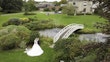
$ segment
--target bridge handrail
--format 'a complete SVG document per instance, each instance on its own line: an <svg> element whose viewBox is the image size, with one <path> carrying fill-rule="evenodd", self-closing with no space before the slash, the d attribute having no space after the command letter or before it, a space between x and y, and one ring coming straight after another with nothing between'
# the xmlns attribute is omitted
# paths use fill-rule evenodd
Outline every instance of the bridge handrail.
<svg viewBox="0 0 110 62"><path fill-rule="evenodd" d="M78 29L83 29L85 27L82 25L77 25L77 28L76 26L72 27L70 27L72 28L67 31L69 32L66 32L64 36L61 38L68 38L72 33Z"/></svg>
<svg viewBox="0 0 110 62"><path fill-rule="evenodd" d="M73 26L77 24L75 23L71 23L73 24L70 24L65 27L58 32L53 39L54 43L58 40L61 34L65 32L65 31L69 29L70 26Z"/></svg>
<svg viewBox="0 0 110 62"><path fill-rule="evenodd" d="M60 37L62 35L62 33L64 33L65 31L67 31L65 34L62 38L68 38L70 34L71 35L71 33L73 33L74 31L78 29L83 29L84 28L84 25L83 24L75 24L74 22L73 24L70 24L63 28L61 31L60 31L55 35L55 37L53 38L54 44ZM72 29L75 29L75 30ZM78 28L78 27L80 27ZM77 26L77 27L76 26ZM75 28L76 27L76 28ZM68 30L68 31L67 31Z"/></svg>

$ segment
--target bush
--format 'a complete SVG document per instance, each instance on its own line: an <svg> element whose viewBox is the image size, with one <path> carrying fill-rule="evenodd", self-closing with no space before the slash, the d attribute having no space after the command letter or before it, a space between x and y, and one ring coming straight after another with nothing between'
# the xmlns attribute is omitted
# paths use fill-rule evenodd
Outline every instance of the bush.
<svg viewBox="0 0 110 62"><path fill-rule="evenodd" d="M31 30L40 30L53 28L56 26L53 24L52 23L50 20L44 20L42 21L36 21L25 24L26 27Z"/></svg>
<svg viewBox="0 0 110 62"><path fill-rule="evenodd" d="M77 13L77 15L84 15L84 13L80 12L82 13ZM92 15L92 13L85 13L85 15Z"/></svg>
<svg viewBox="0 0 110 62"><path fill-rule="evenodd" d="M64 28L66 26L64 25L54 25L58 28Z"/></svg>
<svg viewBox="0 0 110 62"><path fill-rule="evenodd" d="M85 28L85 29L80 30L75 33L82 34L92 34L96 33L96 31L92 29Z"/></svg>
<svg viewBox="0 0 110 62"><path fill-rule="evenodd" d="M86 56L86 57L78 59L78 60L75 61L77 62L95 62L96 56L96 54L94 53L91 54Z"/></svg>
<svg viewBox="0 0 110 62"><path fill-rule="evenodd" d="M29 18L20 18L20 23L22 24L29 23L30 22Z"/></svg>
<svg viewBox="0 0 110 62"><path fill-rule="evenodd" d="M31 44L33 44L36 37L37 39L39 36L39 32L35 31L32 31L30 34L30 39L28 45Z"/></svg>
<svg viewBox="0 0 110 62"><path fill-rule="evenodd" d="M70 15L74 15L75 11L75 7L72 5L66 5L68 6L64 6L62 10L62 13L65 14Z"/></svg>
<svg viewBox="0 0 110 62"><path fill-rule="evenodd" d="M0 37L0 48L3 50L7 50L15 48L17 45L16 45L20 40L17 36L11 33L12 34L10 34Z"/></svg>
<svg viewBox="0 0 110 62"><path fill-rule="evenodd" d="M19 18L12 18L7 21L9 22L4 23L2 26L14 25L20 25L20 23L21 23Z"/></svg>
<svg viewBox="0 0 110 62"><path fill-rule="evenodd" d="M27 18L31 21L38 21L38 19L35 15L35 17Z"/></svg>
<svg viewBox="0 0 110 62"><path fill-rule="evenodd" d="M15 26L12 25L8 26L0 30L0 47L1 49L5 49L8 50L6 49L20 48L25 48L26 47L26 43L30 42L29 41L30 33L30 29L29 31L26 27L22 26ZM2 43L3 43L3 44L2 45ZM11 45L11 46L10 47L10 45ZM8 46L8 47L7 48L7 46Z"/></svg>
<svg viewBox="0 0 110 62"><path fill-rule="evenodd" d="M44 8L44 11L50 11L50 9L48 8Z"/></svg>
<svg viewBox="0 0 110 62"><path fill-rule="evenodd" d="M6 22L2 24L3 28L5 26L12 25L16 25L19 26L17 25L22 25L26 23L33 22L31 21L35 21L39 20L35 17L33 18L12 18L10 19Z"/></svg>
<svg viewBox="0 0 110 62"><path fill-rule="evenodd" d="M43 37L40 38L40 43L43 44L48 45L48 46L52 45L53 41L51 38Z"/></svg>
<svg viewBox="0 0 110 62"><path fill-rule="evenodd" d="M29 12L25 12L24 15L36 15L36 13Z"/></svg>
<svg viewBox="0 0 110 62"><path fill-rule="evenodd" d="M55 51L55 61L58 62L61 60L64 60L66 62L74 61L76 59L74 58L81 55L81 48L80 50L81 46L81 42L76 38L69 38L67 39L63 39L56 42L55 45L54 49Z"/></svg>

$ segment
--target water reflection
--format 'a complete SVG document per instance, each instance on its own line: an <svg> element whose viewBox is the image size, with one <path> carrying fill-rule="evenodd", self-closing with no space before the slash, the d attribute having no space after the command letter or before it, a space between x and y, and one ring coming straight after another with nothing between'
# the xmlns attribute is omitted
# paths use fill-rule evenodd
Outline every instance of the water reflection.
<svg viewBox="0 0 110 62"><path fill-rule="evenodd" d="M105 42L107 37L109 37L110 35L106 35L101 33L97 33L95 34L80 34L79 36L79 40L82 41L86 40L87 41L92 41L101 42ZM51 29L48 29L39 31L40 35L41 36L53 38L61 29L59 28L55 28Z"/></svg>
<svg viewBox="0 0 110 62"><path fill-rule="evenodd" d="M53 38L61 29L59 28L54 28L52 29L48 29L39 31L40 35L41 36Z"/></svg>
<svg viewBox="0 0 110 62"><path fill-rule="evenodd" d="M86 40L87 41L93 41L100 42L104 42L108 39L106 38L110 36L110 35L106 35L101 33L98 33L94 34L82 34L79 36L79 40L82 41Z"/></svg>

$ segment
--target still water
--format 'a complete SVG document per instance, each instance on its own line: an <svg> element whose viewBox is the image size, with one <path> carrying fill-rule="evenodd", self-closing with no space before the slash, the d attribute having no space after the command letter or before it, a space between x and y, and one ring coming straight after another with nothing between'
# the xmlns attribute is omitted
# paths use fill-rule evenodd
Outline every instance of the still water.
<svg viewBox="0 0 110 62"><path fill-rule="evenodd" d="M81 41L85 41L83 40L88 41L92 41L101 42L105 42L107 37L110 36L110 35L106 35L101 33L97 33L93 34L80 34L79 37L80 42ZM62 29L58 28L54 28L52 29L48 29L39 31L41 37L42 36L47 37L54 38L54 36Z"/></svg>

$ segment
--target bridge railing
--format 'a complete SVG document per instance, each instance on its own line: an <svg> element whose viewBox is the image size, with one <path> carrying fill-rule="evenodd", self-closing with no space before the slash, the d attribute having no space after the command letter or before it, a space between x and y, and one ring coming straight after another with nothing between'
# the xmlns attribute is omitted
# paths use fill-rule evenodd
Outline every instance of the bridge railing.
<svg viewBox="0 0 110 62"><path fill-rule="evenodd" d="M68 38L72 33L78 29L83 29L84 27L84 25L82 24L78 24L72 23L74 24L70 24L65 27L60 31L57 33L53 39L54 44L60 37L63 33L65 33L63 37L61 38ZM64 32L67 31L66 33Z"/></svg>
<svg viewBox="0 0 110 62"><path fill-rule="evenodd" d="M76 25L72 27L66 32L62 38L67 38L75 31L79 29L83 29L84 27L84 25L79 24L77 25Z"/></svg>
<svg viewBox="0 0 110 62"><path fill-rule="evenodd" d="M62 34L70 28L70 26L73 26L77 24L74 23L72 24L70 24L65 27L58 32L53 39L54 44L58 39L59 39Z"/></svg>

